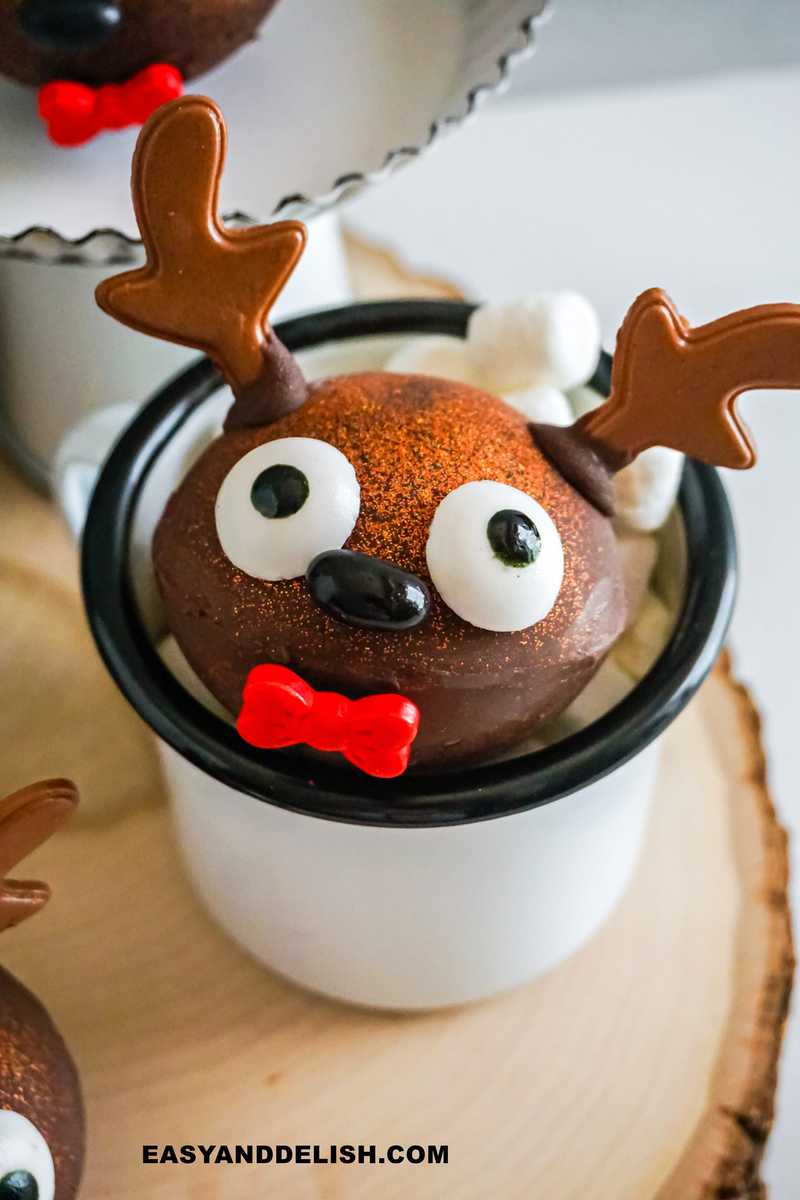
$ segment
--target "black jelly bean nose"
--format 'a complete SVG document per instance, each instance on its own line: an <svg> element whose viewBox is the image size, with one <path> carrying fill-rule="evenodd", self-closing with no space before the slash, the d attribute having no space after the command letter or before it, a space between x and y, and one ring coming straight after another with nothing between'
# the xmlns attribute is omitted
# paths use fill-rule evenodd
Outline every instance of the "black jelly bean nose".
<svg viewBox="0 0 800 1200"><path fill-rule="evenodd" d="M306 502L309 494L309 483L305 474L291 465L276 464L261 472L256 478L251 489L251 503L262 516L272 519L284 518L298 512Z"/></svg>
<svg viewBox="0 0 800 1200"><path fill-rule="evenodd" d="M39 1189L35 1177L29 1172L25 1170L17 1170L3 1176L0 1180L0 1200L39 1200Z"/></svg>
<svg viewBox="0 0 800 1200"><path fill-rule="evenodd" d="M309 566L306 577L313 599L324 609L336 618L354 626L379 629L388 631L409 629L421 623L429 612L430 596L426 585L417 577L379 559L346 550L333 550L318 555Z"/></svg>
<svg viewBox="0 0 800 1200"><path fill-rule="evenodd" d="M118 29L122 19L121 5L107 0L23 0L18 9L18 20L24 32L31 41L46 50L76 52L92 49L100 45Z"/></svg>
<svg viewBox="0 0 800 1200"><path fill-rule="evenodd" d="M535 562L540 552L542 543L540 533L531 518L519 511L506 509L496 512L490 519L487 526L487 538L496 557L506 565L514 567L525 567Z"/></svg>

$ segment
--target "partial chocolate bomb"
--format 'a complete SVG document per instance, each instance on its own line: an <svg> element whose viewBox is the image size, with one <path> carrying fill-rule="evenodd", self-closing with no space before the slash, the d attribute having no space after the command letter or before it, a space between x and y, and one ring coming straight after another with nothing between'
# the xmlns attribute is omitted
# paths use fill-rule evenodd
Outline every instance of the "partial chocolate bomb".
<svg viewBox="0 0 800 1200"><path fill-rule="evenodd" d="M615 537L610 522L573 490L539 453L523 417L497 398L467 386L425 377L373 373L331 379L311 386L304 405L270 425L228 431L210 446L169 501L154 540L154 562L171 629L196 673L231 713L239 713L248 672L263 661L289 666L318 689L340 691L353 698L387 691L407 696L422 714L411 764L436 769L480 759L511 746L570 703L593 674L624 627L625 601ZM302 569L296 578L267 582L233 564L220 545L215 514L222 485L231 470L255 447L288 438L319 439L343 453L360 483L360 513L344 547L414 575L430 592L430 612L418 625L406 630L356 627L317 604ZM549 614L536 624L512 633L497 632L465 622L443 601L426 561L426 542L439 503L463 484L483 479L505 484L537 499L556 525L563 547L563 583ZM247 496L260 473L255 466L242 494L268 542L271 518L260 515ZM514 585L513 570L496 559L498 605L502 610L505 590ZM485 540L489 570L494 557L485 527L476 530ZM280 455L291 461L293 445L283 442ZM330 477L319 474L311 485L324 488ZM296 515L296 539L302 535L302 508Z"/></svg>
<svg viewBox="0 0 800 1200"><path fill-rule="evenodd" d="M31 1177L38 1182L38 1200L47 1200L47 1192L42 1183L40 1161L47 1162L46 1151L52 1158L55 1177L54 1200L70 1200L77 1195L82 1172L85 1136L83 1107L77 1071L64 1042L42 1004L12 976L0 967L0 1197L4 1197L3 1180L15 1172ZM5 1146L16 1132L16 1127L30 1135L30 1130L14 1119L16 1114L35 1127L43 1142L38 1154L14 1157ZM20 1197L37 1194L19 1189Z"/></svg>
<svg viewBox="0 0 800 1200"><path fill-rule="evenodd" d="M661 444L728 466L750 466L755 454L733 406L736 395L751 386L800 386L800 307L784 304L751 309L693 330L656 288L636 299L619 333L609 400L568 429L533 425L502 400L465 384L418 375L372 372L306 384L289 354L268 328L269 311L305 246L303 227L290 221L242 231L226 230L218 219L218 192L226 145L225 123L213 102L192 96L159 109L141 133L133 165L134 203L147 255L146 266L103 282L96 293L102 308L136 329L201 349L216 361L236 395L221 436L207 449L171 498L156 532L153 559L170 629L197 675L238 720L239 734L261 750L301 745L338 753L361 770L388 779L412 765L429 771L486 760L512 748L569 704L588 682L625 626L625 593L612 517L614 475L648 447ZM548 345L564 348L570 333L548 311Z"/></svg>
<svg viewBox="0 0 800 1200"><path fill-rule="evenodd" d="M94 85L122 83L152 64L167 63L179 70L186 81L204 73L251 39L277 0L183 0L179 3L157 0L0 0L0 73L34 87L55 80L65 80Z"/></svg>
<svg viewBox="0 0 800 1200"><path fill-rule="evenodd" d="M85 1139L84 1111L77 1070L61 1037L41 1003L6 971L0 968L0 1199L73 1200L77 1193L82 1171ZM69 817L79 800L74 785L63 779L34 784L0 801L0 931L17 924L39 910L50 897L46 884L6 879L4 874L46 839Z"/></svg>

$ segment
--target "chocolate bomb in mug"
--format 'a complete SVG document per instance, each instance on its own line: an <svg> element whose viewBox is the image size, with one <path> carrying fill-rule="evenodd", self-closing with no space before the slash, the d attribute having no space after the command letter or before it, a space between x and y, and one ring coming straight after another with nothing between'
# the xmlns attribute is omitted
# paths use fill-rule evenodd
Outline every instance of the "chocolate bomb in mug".
<svg viewBox="0 0 800 1200"><path fill-rule="evenodd" d="M339 794L364 795L358 772L371 776L375 797L408 770L412 786L377 800L385 824L412 823L414 811L399 795L470 791L468 766L481 769L514 749L573 700L597 670L625 626L625 594L612 517L614 475L650 446L665 445L729 466L751 466L753 450L732 403L747 386L800 386L799 309L789 305L764 306L692 330L658 289L638 298L620 330L609 401L568 428L529 424L503 401L469 386L430 377L367 373L306 384L293 358L267 326L267 314L304 246L304 229L294 221L234 233L219 226L216 199L224 151L224 123L211 101L191 97L161 110L142 132L134 165L135 205L148 257L147 266L105 282L97 295L104 309L138 329L204 349L219 366L236 395L222 434L200 457L170 499L156 533L153 558L168 623L196 674L237 721L239 733L271 772L319 785L318 755L342 756L352 782L337 770ZM376 962L350 986L336 970L316 971L291 950L242 929L257 900L242 886L243 904L220 902L227 837L231 871L260 822L247 796L221 814L218 862L196 865L195 878L220 920L258 955L302 982L367 1003L430 1004L472 998L530 975L507 946L486 972L478 962L416 988L413 952L397 987ZM573 930L538 957L536 970L573 948L610 908L603 900L579 937ZM574 810L562 791L561 853L581 841ZM387 917L387 839L370 849L386 894L375 910ZM297 808L289 786L263 789L262 799ZM351 917L354 900L340 890L324 907ZM101 646L129 694L118 657L101 635ZM196 844L200 823L184 813L183 835ZM91 618L94 568L84 557ZM454 902L467 883L455 862ZM328 826L328 849L335 860L338 834ZM312 895L325 892L318 874L310 876ZM212 770L236 791L240 779ZM454 804L451 821L463 820L464 809ZM598 775L610 768L601 754Z"/></svg>

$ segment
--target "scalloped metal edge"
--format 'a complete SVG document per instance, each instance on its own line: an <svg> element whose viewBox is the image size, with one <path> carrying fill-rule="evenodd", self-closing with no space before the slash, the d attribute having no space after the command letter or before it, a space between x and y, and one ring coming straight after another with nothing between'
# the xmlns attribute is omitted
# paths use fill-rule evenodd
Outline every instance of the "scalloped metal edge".
<svg viewBox="0 0 800 1200"><path fill-rule="evenodd" d="M270 217L297 217L307 219L326 211L366 189L383 181L400 167L421 156L446 134L470 120L489 97L501 94L508 88L512 71L535 51L537 28L550 14L550 0L535 0L535 9L515 26L514 37L520 41L501 54L496 63L497 75L494 80L474 85L466 94L461 111L443 115L432 122L426 139L417 146L397 148L389 151L380 167L366 172L350 172L338 177L328 191L317 197L297 193L284 196L271 212ZM0 257L47 263L105 266L130 263L136 259L135 250L141 244L139 240L112 228L98 228L76 239L66 238L51 227L34 225L11 237L0 237ZM242 227L257 224L264 220L239 211L222 215L227 224Z"/></svg>

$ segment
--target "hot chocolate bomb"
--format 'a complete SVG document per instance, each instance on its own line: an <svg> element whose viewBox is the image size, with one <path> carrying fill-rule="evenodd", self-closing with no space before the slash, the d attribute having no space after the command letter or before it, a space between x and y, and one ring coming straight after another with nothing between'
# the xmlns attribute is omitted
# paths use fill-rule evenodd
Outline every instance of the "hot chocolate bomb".
<svg viewBox="0 0 800 1200"><path fill-rule="evenodd" d="M72 1200L76 1196L82 1170L85 1137L83 1104L76 1069L62 1039L41 1003L9 973L0 968L0 1200ZM41 883L4 880L4 875L62 824L77 805L77 791L66 779L37 783L0 801L0 933L37 912L49 899L49 888Z"/></svg>
<svg viewBox="0 0 800 1200"><path fill-rule="evenodd" d="M277 0L183 0L179 3L147 0L0 0L0 73L34 87L61 78L94 85L122 82L153 63L171 63L187 81L210 69L250 39Z"/></svg>
<svg viewBox="0 0 800 1200"><path fill-rule="evenodd" d="M750 466L755 455L732 406L736 393L753 386L800 386L800 308L766 305L692 331L658 289L642 294L620 331L610 400L568 429L534 424L498 398L465 384L424 376L374 372L327 379L309 386L267 325L268 311L303 250L306 231L294 221L233 233L217 223L217 195L225 148L224 122L212 102L194 96L159 110L142 133L134 162L134 200L148 259L146 267L108 280L97 290L100 306L137 329L205 350L219 365L236 394L222 435L207 449L172 496L156 531L153 560L170 628L198 677L238 720L241 735L263 749L305 743L320 750L336 750L371 775L396 776L408 765L433 770L485 759L511 749L570 703L593 675L625 626L624 586L613 525L613 474L647 448L660 443L725 466Z"/></svg>
<svg viewBox="0 0 800 1200"><path fill-rule="evenodd" d="M513 744L566 705L582 689L622 630L625 616L621 574L611 523L569 487L536 448L523 418L496 399L470 387L423 377L375 373L328 380L311 387L303 406L268 426L229 430L210 447L169 502L156 534L153 557L172 632L200 677L229 711L238 713L248 672L260 661L288 665L316 687L356 696L396 692L413 700L422 714L413 754L416 764L434 766L481 757ZM326 547L327 521L298 560L286 566L296 578L265 582L254 573L271 566L272 551L231 561L218 537L222 522L264 522L248 494L263 469L257 448L274 449L281 462L303 471L312 486L336 488L349 463L361 488L356 525L333 540L374 561L315 556ZM563 582L557 599L543 620L511 633L479 627L502 620L504 595L514 569L482 546L483 528L495 513L526 510L542 539L540 559L552 552L555 564L542 563L541 596L524 597L523 604L548 605L559 578L557 555L564 544ZM458 565L447 560L461 554L466 575L480 567L485 574L462 580L473 623L459 617L443 596L460 588ZM426 547L437 510L448 497L469 544L458 547L459 532L449 524ZM296 439L319 439L345 458L311 466ZM507 554L526 556L510 517ZM242 488L225 482L247 453ZM355 625L352 618L373 621L372 628ZM419 624L401 628L420 614ZM316 559L310 579L304 570Z"/></svg>
<svg viewBox="0 0 800 1200"><path fill-rule="evenodd" d="M0 74L39 88L39 111L52 141L62 146L79 146L101 132L142 123L158 105L180 94L184 82L211 69L253 38L277 0L42 0L0 0Z"/></svg>

